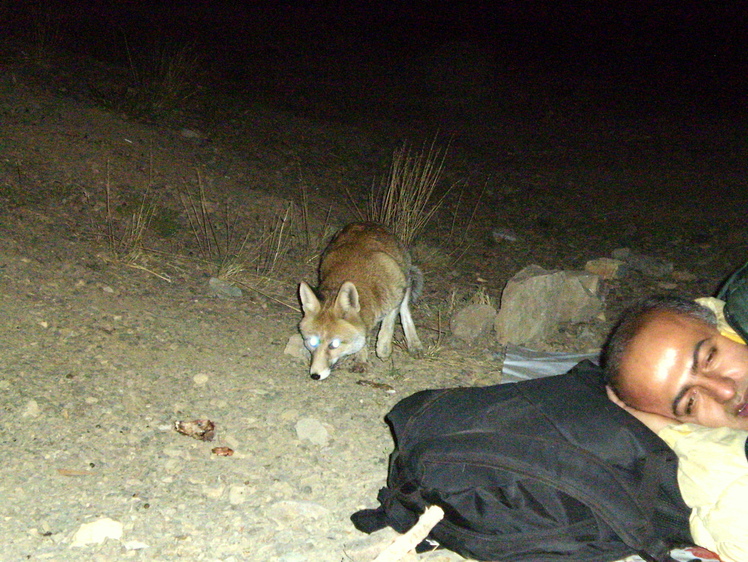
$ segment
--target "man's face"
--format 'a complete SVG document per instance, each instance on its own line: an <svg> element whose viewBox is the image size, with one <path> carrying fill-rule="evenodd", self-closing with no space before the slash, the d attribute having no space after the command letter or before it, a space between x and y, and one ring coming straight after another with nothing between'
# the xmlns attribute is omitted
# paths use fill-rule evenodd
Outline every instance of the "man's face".
<svg viewBox="0 0 748 562"><path fill-rule="evenodd" d="M629 405L640 410L659 414L684 422L691 422L710 427L730 427L748 430L748 346L737 343L721 335L717 329L699 321L669 312L661 312L653 314L630 344L621 364L620 397Z"/></svg>

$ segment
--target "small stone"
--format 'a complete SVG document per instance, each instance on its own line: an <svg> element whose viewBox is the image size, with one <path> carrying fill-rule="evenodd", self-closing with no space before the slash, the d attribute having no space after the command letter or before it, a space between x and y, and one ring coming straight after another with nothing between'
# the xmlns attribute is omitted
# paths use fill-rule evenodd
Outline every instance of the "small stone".
<svg viewBox="0 0 748 562"><path fill-rule="evenodd" d="M296 429L297 436L301 441L306 440L316 445L323 446L327 445L329 438L329 432L321 422L314 418L301 418L296 424L295 430Z"/></svg>
<svg viewBox="0 0 748 562"><path fill-rule="evenodd" d="M309 519L318 519L325 516L330 513L329 509L317 503L311 502L287 500L282 500L270 506L267 511L268 517L280 522L284 522L296 520L300 518Z"/></svg>
<svg viewBox="0 0 748 562"><path fill-rule="evenodd" d="M224 280L212 276L209 281L209 288L214 295L220 298L240 298L243 294L242 290L234 285Z"/></svg>
<svg viewBox="0 0 748 562"><path fill-rule="evenodd" d="M223 496L223 495L227 486L220 484L216 486L210 486L204 485L202 488L202 493L207 497L211 499L218 499Z"/></svg>
<svg viewBox="0 0 748 562"><path fill-rule="evenodd" d="M208 383L209 377L207 374L201 373L196 375L193 378L193 382L194 382L196 386L203 386Z"/></svg>
<svg viewBox="0 0 748 562"><path fill-rule="evenodd" d="M466 342L471 342L481 335L490 331L497 313L496 309L489 304L478 303L467 306L456 313L450 320L450 330L454 336Z"/></svg>
<svg viewBox="0 0 748 562"><path fill-rule="evenodd" d="M284 354L289 355L294 358L306 361L310 360L310 353L304 344L302 336L299 334L295 334L290 336L284 350Z"/></svg>
<svg viewBox="0 0 748 562"><path fill-rule="evenodd" d="M32 399L27 402L24 410L21 415L24 419L29 417L34 418L38 417L41 413L41 409L38 404L36 400Z"/></svg>
<svg viewBox="0 0 748 562"><path fill-rule="evenodd" d="M498 243L506 241L507 242L517 242L519 239L518 235L513 231L509 229L503 229L497 228L492 230L492 237L494 241Z"/></svg>
<svg viewBox="0 0 748 562"><path fill-rule="evenodd" d="M695 274L685 271L681 271L677 270L672 272L672 276L675 281L682 282L692 282L697 280L697 276Z"/></svg>
<svg viewBox="0 0 748 562"><path fill-rule="evenodd" d="M180 129L180 135L185 138L192 139L200 139L204 136L199 132L191 129L185 128Z"/></svg>
<svg viewBox="0 0 748 562"><path fill-rule="evenodd" d="M611 253L612 257L625 262L627 266L648 276L655 277L663 277L672 273L674 268L673 263L651 256L634 253L628 248L618 248Z"/></svg>
<svg viewBox="0 0 748 562"><path fill-rule="evenodd" d="M131 540L132 541L127 541L123 543L124 548L129 551L132 550L142 550L150 547L149 545L141 541Z"/></svg>
<svg viewBox="0 0 748 562"><path fill-rule="evenodd" d="M615 279L623 277L625 275L624 262L618 259L608 258L598 258L586 262L584 269L586 272L594 274L605 280Z"/></svg>
<svg viewBox="0 0 748 562"><path fill-rule="evenodd" d="M292 408L283 410L279 415L279 416L282 421L291 421L297 419L299 416L299 410Z"/></svg>
<svg viewBox="0 0 748 562"><path fill-rule="evenodd" d="M119 540L123 534L123 526L120 522L107 518L103 518L90 523L82 524L74 535L71 543L71 547L80 547L92 544L101 544L108 538Z"/></svg>
<svg viewBox="0 0 748 562"><path fill-rule="evenodd" d="M633 255L633 252L628 248L616 248L611 253L612 258L622 261L625 261Z"/></svg>
<svg viewBox="0 0 748 562"><path fill-rule="evenodd" d="M236 485L229 488L228 497L229 503L232 505L239 505L245 502L250 491L250 489L246 486Z"/></svg>

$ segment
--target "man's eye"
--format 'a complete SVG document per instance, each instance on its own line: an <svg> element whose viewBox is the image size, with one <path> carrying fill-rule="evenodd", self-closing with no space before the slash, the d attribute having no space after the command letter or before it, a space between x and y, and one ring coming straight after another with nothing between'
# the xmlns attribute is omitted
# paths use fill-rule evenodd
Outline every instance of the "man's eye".
<svg viewBox="0 0 748 562"><path fill-rule="evenodd" d="M694 406L696 401L696 398L694 394L693 394L689 396L689 397L685 407L685 416L689 416L693 415Z"/></svg>
<svg viewBox="0 0 748 562"><path fill-rule="evenodd" d="M716 354L716 348L712 347L713 348L710 348L706 356L704 361L705 365L709 365L712 361L714 358Z"/></svg>

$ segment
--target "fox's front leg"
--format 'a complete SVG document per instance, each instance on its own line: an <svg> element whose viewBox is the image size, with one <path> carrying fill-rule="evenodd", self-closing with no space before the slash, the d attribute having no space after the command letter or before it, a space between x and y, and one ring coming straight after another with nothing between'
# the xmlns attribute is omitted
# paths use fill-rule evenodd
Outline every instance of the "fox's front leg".
<svg viewBox="0 0 748 562"><path fill-rule="evenodd" d="M358 373L362 373L366 372L368 365L368 350L365 344L364 347L352 356L353 363L349 369L350 372Z"/></svg>

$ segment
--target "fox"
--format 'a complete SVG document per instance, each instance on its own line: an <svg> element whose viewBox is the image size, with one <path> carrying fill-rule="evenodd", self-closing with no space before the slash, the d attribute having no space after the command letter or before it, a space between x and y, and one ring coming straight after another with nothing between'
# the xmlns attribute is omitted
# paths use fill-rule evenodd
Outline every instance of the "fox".
<svg viewBox="0 0 748 562"><path fill-rule="evenodd" d="M350 223L334 236L322 255L319 267L319 285L316 293L304 280L299 283L299 297L302 307L303 317L299 324L299 330L311 355L310 377L315 380L324 380L341 358L352 355L354 362L351 371L365 372L368 361L368 334L381 322L376 341L376 355L383 360L390 356L396 319L399 314L409 353L420 354L424 351L408 306L422 290L423 276L419 269L412 264L411 255L400 240L381 224L370 222Z"/></svg>

